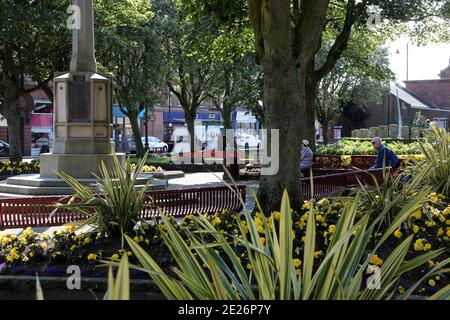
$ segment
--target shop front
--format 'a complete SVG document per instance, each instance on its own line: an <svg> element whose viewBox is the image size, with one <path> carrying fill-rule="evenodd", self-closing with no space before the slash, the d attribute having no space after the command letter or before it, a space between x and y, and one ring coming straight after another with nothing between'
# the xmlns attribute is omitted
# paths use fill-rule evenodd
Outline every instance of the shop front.
<svg viewBox="0 0 450 320"><path fill-rule="evenodd" d="M50 152L52 147L53 139L53 107L52 103L48 100L35 100L35 108L32 113L31 120L31 156L39 156L42 151L46 152Z"/></svg>

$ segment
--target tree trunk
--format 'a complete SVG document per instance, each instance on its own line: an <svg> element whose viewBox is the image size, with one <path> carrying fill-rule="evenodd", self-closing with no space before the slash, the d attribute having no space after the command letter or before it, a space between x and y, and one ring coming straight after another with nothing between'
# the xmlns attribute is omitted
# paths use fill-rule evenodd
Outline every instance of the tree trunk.
<svg viewBox="0 0 450 320"><path fill-rule="evenodd" d="M185 117L187 125L190 138L189 140L190 144L191 162L192 163L194 163L195 143L195 126L196 114L194 115L192 115L188 113L186 113Z"/></svg>
<svg viewBox="0 0 450 320"><path fill-rule="evenodd" d="M136 149L136 153L137 157L143 157L145 153L144 147L142 141L139 128L138 119L138 113L131 112L133 113L128 113L128 117L130 121L131 126L133 135L133 138L135 142Z"/></svg>
<svg viewBox="0 0 450 320"><path fill-rule="evenodd" d="M314 152L316 143L316 131L315 127L316 117L316 100L317 96L318 84L314 78L312 74L314 70L313 62L308 67L307 75L305 81L306 85L305 92L305 118L304 139L307 139L310 143L310 147Z"/></svg>
<svg viewBox="0 0 450 320"><path fill-rule="evenodd" d="M8 127L9 150L10 162L21 162L23 159L22 149L20 118L20 111L17 105L17 97L13 94L8 93L13 91L8 88L5 91L4 103L5 117L7 121Z"/></svg>
<svg viewBox="0 0 450 320"><path fill-rule="evenodd" d="M288 52L284 56L279 54L272 57L266 57L264 61L265 78L264 87L264 97L266 130L279 130L278 151L283 163L277 164L279 168L276 175L261 176L258 198L265 214L279 210L284 189L288 191L292 208L299 209L301 204L300 172L299 168L301 139L303 135L302 125L304 121L304 80L292 61L290 50L284 50Z"/></svg>
<svg viewBox="0 0 450 320"><path fill-rule="evenodd" d="M232 124L231 115L232 111L232 107L224 103L223 105L223 109L222 114L224 126L225 129L233 129Z"/></svg>
<svg viewBox="0 0 450 320"><path fill-rule="evenodd" d="M329 143L329 122L324 122L322 123L323 129L323 144L325 145Z"/></svg>

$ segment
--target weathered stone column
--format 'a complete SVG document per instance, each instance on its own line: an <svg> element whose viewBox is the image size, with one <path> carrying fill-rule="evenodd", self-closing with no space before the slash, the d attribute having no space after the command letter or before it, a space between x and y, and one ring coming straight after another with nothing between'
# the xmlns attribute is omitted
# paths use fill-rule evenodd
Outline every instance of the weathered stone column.
<svg viewBox="0 0 450 320"><path fill-rule="evenodd" d="M95 57L94 42L94 25L93 4L93 0L72 0L73 5L80 8L80 29L73 29L72 40L72 58L70 66L70 71L73 72L79 71L94 72L98 71Z"/></svg>
<svg viewBox="0 0 450 320"><path fill-rule="evenodd" d="M41 177L48 178L58 178L57 171L62 171L76 178L93 178L92 173L98 174L100 165L102 161L111 167L113 163L114 143L112 139L112 90L111 81L106 77L96 73L97 69L94 44L94 27L93 0L73 0L73 5L78 6L80 15L80 28L73 28L73 50L69 73L62 74L54 78L54 141L52 154L41 155ZM121 160L125 158L125 154L120 154Z"/></svg>

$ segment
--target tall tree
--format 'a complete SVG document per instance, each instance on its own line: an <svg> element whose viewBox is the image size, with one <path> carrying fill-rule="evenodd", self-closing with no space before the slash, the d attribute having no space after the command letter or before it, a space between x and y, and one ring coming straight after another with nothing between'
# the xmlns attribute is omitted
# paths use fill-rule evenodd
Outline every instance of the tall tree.
<svg viewBox="0 0 450 320"><path fill-rule="evenodd" d="M22 152L21 129L21 114L17 104L19 97L42 88L46 91L51 99L51 94L48 85L52 78L56 67L60 66L69 61L70 47L70 33L66 25L67 18L66 9L70 2L63 0L53 1L1 1L0 6L0 96L3 101L0 111L8 123L8 127L11 161L21 161L23 156ZM31 77L35 84L28 88L25 83L27 76Z"/></svg>
<svg viewBox="0 0 450 320"><path fill-rule="evenodd" d="M318 93L316 99L316 116L318 121L322 124L324 144L328 144L328 130L329 124L342 110L343 106L351 102L363 107L373 103L377 103L389 90L389 81L395 78L389 67L389 59L387 50L382 47L384 39L379 38L368 32L354 32L351 39L348 48L344 53L342 57L328 75L322 79L318 85ZM317 60L325 59L326 57L320 55L327 50L320 50Z"/></svg>
<svg viewBox="0 0 450 320"><path fill-rule="evenodd" d="M231 27L237 24L245 24L249 16L255 37L256 60L264 69L264 104L266 129L279 130L279 151L281 163L277 174L262 177L258 194L262 208L266 212L278 209L284 188L288 190L294 208L299 208L301 201L298 164L301 137L313 135L316 94L318 82L329 73L345 51L353 26L365 27L369 18L368 8L373 5L377 5L382 9L384 19L388 18L392 21L418 19L434 8L437 2L442 5L444 1L419 0L406 0L400 4L387 0L340 0L331 2L327 0L267 0L229 1L207 0L201 2L191 1L193 11L209 15L214 14L219 23L226 23ZM337 29L336 35L325 62L317 68L314 60L322 45L322 33L330 26Z"/></svg>
<svg viewBox="0 0 450 320"><path fill-rule="evenodd" d="M210 97L209 93L209 89L214 79L212 60L209 56L201 54L207 45L201 41L202 28L198 25L193 23L181 3L172 3L175 12L172 17L175 27L171 30L170 41L171 47L168 56L168 62L170 66L167 78L167 84L171 92L177 97L184 112L190 139L191 159L193 162L195 150L196 133L195 135L195 121L197 117L197 111L199 107L204 101Z"/></svg>
<svg viewBox="0 0 450 320"><path fill-rule="evenodd" d="M221 113L224 123L225 129L232 129L232 121L231 116L237 107L245 107L249 110L253 110L262 99L261 95L262 89L262 82L261 84L262 74L261 69L255 63L251 56L247 56L236 58L233 63L223 61L217 62L214 65L216 75L214 81L210 94L216 107Z"/></svg>
<svg viewBox="0 0 450 320"><path fill-rule="evenodd" d="M97 33L97 56L102 70L111 74L113 82L114 96L122 112L129 118L136 147L137 156L143 156L145 152L141 137L139 126L139 114L147 107L152 107L162 93L164 77L164 65L161 44L163 40L163 24L161 16L154 14L152 5L149 0L113 0L97 0L96 4L98 24Z"/></svg>

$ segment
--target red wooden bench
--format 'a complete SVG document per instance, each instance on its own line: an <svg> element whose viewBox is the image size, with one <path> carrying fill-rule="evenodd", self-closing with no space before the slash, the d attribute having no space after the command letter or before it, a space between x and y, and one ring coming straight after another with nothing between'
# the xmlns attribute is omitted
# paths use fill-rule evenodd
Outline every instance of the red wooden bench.
<svg viewBox="0 0 450 320"><path fill-rule="evenodd" d="M320 200L324 198L342 195L344 192L353 187L359 187L361 182L361 184L373 187L375 183L382 184L384 180L384 173L383 169L376 169L364 171L352 170L351 169L344 172L340 169L336 170L337 173L332 174L332 168L327 175L314 176L313 181L313 194L311 194L311 180L307 177L301 179L301 184L302 198L307 201L313 198L316 200ZM397 174L398 169L390 169L393 175Z"/></svg>
<svg viewBox="0 0 450 320"><path fill-rule="evenodd" d="M141 213L140 218L147 219L160 215L157 207L169 216L180 217L190 214L201 213L206 213L211 214L225 210L237 212L242 211L242 204L240 200L240 195L245 202L246 194L246 185L239 185L231 190L226 186L173 190L151 191L147 194L146 203L150 205ZM32 227L43 227L58 226L73 222L85 220L86 216L81 216L66 209L59 209L57 213L51 216L51 214L55 208L54 204L68 198L58 196L48 197L18 198L0 199L0 230L17 228Z"/></svg>

